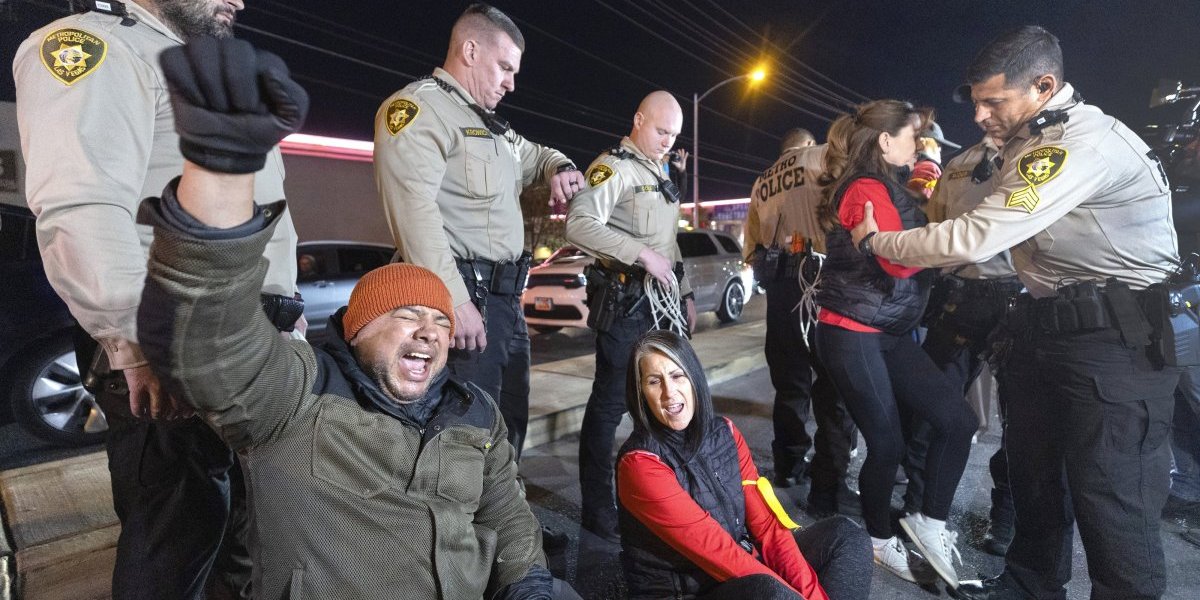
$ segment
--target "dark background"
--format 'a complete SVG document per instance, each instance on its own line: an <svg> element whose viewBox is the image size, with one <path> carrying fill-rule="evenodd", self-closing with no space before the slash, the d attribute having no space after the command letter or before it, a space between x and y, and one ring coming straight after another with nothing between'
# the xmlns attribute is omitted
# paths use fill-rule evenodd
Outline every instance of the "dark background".
<svg viewBox="0 0 1200 600"><path fill-rule="evenodd" d="M926 2L691 1L670 3L662 0L502 1L494 2L517 21L528 41L515 92L506 97L499 109L525 137L560 148L582 165L627 132L639 99L654 88L667 89L680 97L686 117L679 145L691 148L691 97L728 77L747 72L759 59L768 62L769 79L753 91L743 82L730 83L701 102L702 199L745 197L756 172L769 165L776 154L779 134L794 125L808 127L822 139L829 120L848 101L892 96L935 107L948 138L968 146L979 138L968 106L954 104L949 97L975 52L990 38L1009 27L1031 23L1043 25L1060 38L1066 59L1066 78L1091 102L1135 127L1147 122L1149 93L1161 77L1200 83L1200 0L1086 1L1037 1L945 0ZM366 140L371 138L374 112L385 96L442 63L452 22L468 2L346 2L247 0L247 9L240 13L238 35L282 55L315 99L305 132ZM18 44L34 29L66 13L65 0L0 0L0 61L9 66ZM9 69L0 80L0 100L14 99L13 85Z"/></svg>

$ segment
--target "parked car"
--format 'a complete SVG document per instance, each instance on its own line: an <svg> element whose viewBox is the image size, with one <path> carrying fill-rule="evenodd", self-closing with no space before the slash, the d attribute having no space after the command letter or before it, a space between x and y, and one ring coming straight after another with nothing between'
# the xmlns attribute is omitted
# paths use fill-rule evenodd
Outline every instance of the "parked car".
<svg viewBox="0 0 1200 600"><path fill-rule="evenodd" d="M0 422L16 422L33 435L56 444L68 446L90 445L102 441L107 430L107 423L93 396L84 389L74 347L75 323L66 306L49 284L36 243L33 214L26 208L0 204L0 278L4 291L0 296L0 391L0 401L7 400L9 410L0 410Z"/></svg>
<svg viewBox="0 0 1200 600"><path fill-rule="evenodd" d="M351 292L360 277L370 270L389 263L396 251L389 245L358 242L334 241L314 241L297 244L297 285L305 304L304 315L309 324L306 337L312 344L318 344L326 339L329 316L348 303Z"/></svg>
<svg viewBox="0 0 1200 600"><path fill-rule="evenodd" d="M745 301L753 287L752 271L742 263L741 251L737 240L724 233L710 230L678 231L677 238L687 276L696 295L696 312L715 311L720 322L733 322L740 318ZM584 268L593 262L592 258L576 248L568 246L560 249L540 266L531 269L527 286L522 298L523 311L530 326L541 332L557 331L563 327L586 327L587 314Z"/></svg>

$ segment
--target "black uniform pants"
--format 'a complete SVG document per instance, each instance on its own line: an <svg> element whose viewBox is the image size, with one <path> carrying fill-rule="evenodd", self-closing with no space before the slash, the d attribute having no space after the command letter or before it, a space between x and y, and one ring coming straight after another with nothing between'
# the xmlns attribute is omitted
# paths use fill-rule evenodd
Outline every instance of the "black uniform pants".
<svg viewBox="0 0 1200 600"><path fill-rule="evenodd" d="M521 306L519 294L507 295L489 293L486 297L486 337L488 342L485 351L451 350L447 365L453 374L477 385L489 394L497 403L508 431L508 439L516 451L519 460L526 434L529 417L530 373L531 357L528 330ZM467 281L468 292L475 294L474 282Z"/></svg>
<svg viewBox="0 0 1200 600"><path fill-rule="evenodd" d="M987 336L1000 322L1006 312L1007 295L998 294L990 296L979 295L955 300L953 313L944 313L930 325L922 347L953 385L962 390L964 396L986 366L980 355L986 348ZM1011 494L1009 490L1007 459L1004 430L1005 410L1012 389L1001 376L998 380L998 398L1001 420L1001 444L989 461L989 471L993 481L991 519L995 523L1011 525L1013 521ZM907 449L904 464L909 481L905 494L905 509L919 509L923 498L925 457L929 443L930 429L928 424L914 415L907 423L906 439Z"/></svg>
<svg viewBox="0 0 1200 600"><path fill-rule="evenodd" d="M1172 420L1173 391L1180 377L1177 369L1155 370L1149 363L1142 348L1125 348L1116 329L1104 329L1016 341L1003 375L1019 393L1009 396L1007 436L1011 487L1016 510L1016 534L1006 556L1006 572L1033 597L1040 599L1065 598L1064 585L1071 577L1073 527L1077 519L1088 562L1093 600L1159 598L1165 591L1166 581L1158 518L1167 498L1169 461L1168 434Z"/></svg>
<svg viewBox="0 0 1200 600"><path fill-rule="evenodd" d="M616 526L616 508L614 492L614 458L615 432L626 409L626 380L631 353L637 340L655 327L648 303L643 299L631 315L616 317L608 331L596 333L596 369L592 390L586 406L580 434L579 467L583 520L585 525Z"/></svg>
<svg viewBox="0 0 1200 600"><path fill-rule="evenodd" d="M815 322L809 332L807 346L800 325L799 312L793 310L800 300L801 290L793 279L780 279L767 285L767 304L765 354L776 395L772 413L774 433L772 447L775 471L781 475L803 475L806 453L816 444L811 466L812 493L833 499L848 470L854 425L829 376L815 353ZM810 438L805 428L810 406L816 423L815 439Z"/></svg>
<svg viewBox="0 0 1200 600"><path fill-rule="evenodd" d="M231 517L230 476L241 477L234 454L205 422L196 416L179 422L138 420L130 416L127 393L100 393L100 399L110 426L106 442L115 511L121 523L112 586L113 600L178 598L187 600L203 598L210 574L235 593L249 593L250 561L246 545L247 521L244 496L232 506L241 513ZM117 372L105 383L113 383L123 390L123 375ZM214 562L227 571L213 574Z"/></svg>

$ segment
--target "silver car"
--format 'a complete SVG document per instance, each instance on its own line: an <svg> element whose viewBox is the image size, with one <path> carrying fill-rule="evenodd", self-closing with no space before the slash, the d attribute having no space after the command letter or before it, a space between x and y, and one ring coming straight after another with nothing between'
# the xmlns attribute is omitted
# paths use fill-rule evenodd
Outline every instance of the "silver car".
<svg viewBox="0 0 1200 600"><path fill-rule="evenodd" d="M297 244L297 286L304 301L304 315L308 323L306 338L315 345L323 341L328 334L327 329L329 317L348 302L352 290L359 278L367 272L390 262L396 250L388 245L357 242L331 241L314 241Z"/></svg>
<svg viewBox="0 0 1200 600"><path fill-rule="evenodd" d="M697 312L714 311L721 322L733 322L740 318L746 300L753 288L753 276L751 270L743 264L739 242L725 233L709 230L679 231L677 237L686 273L694 291ZM549 332L565 327L585 327L588 314L583 271L593 261L576 248L564 246L543 264L531 269L528 284L522 298L523 310L528 322L536 331Z"/></svg>

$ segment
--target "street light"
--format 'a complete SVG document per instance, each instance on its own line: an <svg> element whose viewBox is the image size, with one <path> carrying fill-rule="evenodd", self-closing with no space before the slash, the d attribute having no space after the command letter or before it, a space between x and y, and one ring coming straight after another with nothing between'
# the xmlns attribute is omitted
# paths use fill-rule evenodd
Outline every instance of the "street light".
<svg viewBox="0 0 1200 600"><path fill-rule="evenodd" d="M753 72L731 77L716 84L703 93L693 95L693 183L692 187L693 199L692 223L694 228L699 228L700 201L699 196L699 136L698 132L699 110L699 102L716 90L729 83L744 79L750 79L752 83L758 83L765 79L766 75L765 67L758 67Z"/></svg>

